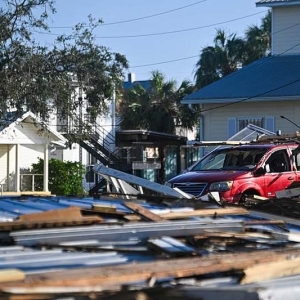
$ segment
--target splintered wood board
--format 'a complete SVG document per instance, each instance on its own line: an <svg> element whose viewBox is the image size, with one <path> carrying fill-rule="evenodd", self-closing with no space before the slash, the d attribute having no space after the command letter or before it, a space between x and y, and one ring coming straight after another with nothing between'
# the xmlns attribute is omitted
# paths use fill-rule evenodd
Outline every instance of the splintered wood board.
<svg viewBox="0 0 300 300"><path fill-rule="evenodd" d="M208 209L201 209L192 211L178 212L163 213L159 215L165 219L170 219L185 218L198 216L201 217L210 216L214 216L235 215L245 215L250 213L246 209L239 207L236 208L228 208Z"/></svg>
<svg viewBox="0 0 300 300"><path fill-rule="evenodd" d="M157 215L164 219L168 220L183 219L193 217L203 217L216 216L214 217L229 215L245 215L249 214L249 210L239 207L235 208L229 208L207 209L202 209L187 211L179 212L157 213L155 214ZM126 215L125 218L131 221L137 221L141 219L139 216Z"/></svg>
<svg viewBox="0 0 300 300"><path fill-rule="evenodd" d="M130 209L142 217L142 218L156 222L162 221L166 221L165 219L158 215L152 212L140 205L136 203L130 202L125 202L127 201L123 202L123 205Z"/></svg>
<svg viewBox="0 0 300 300"><path fill-rule="evenodd" d="M81 211L80 208L76 207L68 207L70 208L63 209L51 210L43 212L21 215L18 219L18 220L23 221L32 221L30 222L37 221L41 221L54 220L52 219L59 220L57 219L65 220L78 219L82 217Z"/></svg>
<svg viewBox="0 0 300 300"><path fill-rule="evenodd" d="M296 258L286 259L284 258L279 261L268 263L264 263L260 264L247 268L242 272L244 272L244 276L240 282L242 284L247 284L267 280L281 277L294 275L296 274L300 274L300 257Z"/></svg>
<svg viewBox="0 0 300 300"><path fill-rule="evenodd" d="M291 249L293 250L270 251L264 251L260 250L249 253L225 254L207 256L203 257L161 260L151 262L137 263L104 267L82 268L41 274L27 275L25 282L0 284L0 290L6 292L30 293L35 292L49 291L53 292L56 290L62 292L64 289L69 292L73 289L100 289L104 290L112 286L116 286L149 280L152 278L158 279L171 278L169 277L178 278L208 274L212 274L217 272L240 271L262 263L270 263L289 259L300 256L300 249Z"/></svg>

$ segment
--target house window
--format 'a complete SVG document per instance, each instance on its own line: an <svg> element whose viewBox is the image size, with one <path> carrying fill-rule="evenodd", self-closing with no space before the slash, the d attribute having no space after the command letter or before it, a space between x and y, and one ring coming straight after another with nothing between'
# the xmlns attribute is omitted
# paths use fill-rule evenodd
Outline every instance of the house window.
<svg viewBox="0 0 300 300"><path fill-rule="evenodd" d="M264 118L239 118L238 121L238 131L239 131L245 128L248 124L252 124L259 127L264 128Z"/></svg>
<svg viewBox="0 0 300 300"><path fill-rule="evenodd" d="M228 138L230 138L231 137L244 128L249 124L251 124L268 130L272 132L275 132L275 120L274 116L266 116L264 117L248 117L232 118L228 118Z"/></svg>

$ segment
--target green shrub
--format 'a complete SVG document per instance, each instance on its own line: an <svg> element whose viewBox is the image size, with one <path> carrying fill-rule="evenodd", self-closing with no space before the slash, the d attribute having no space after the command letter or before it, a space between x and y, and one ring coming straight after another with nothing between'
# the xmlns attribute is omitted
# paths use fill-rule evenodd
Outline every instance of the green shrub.
<svg viewBox="0 0 300 300"><path fill-rule="evenodd" d="M85 192L82 185L82 178L85 173L85 169L83 165L78 162L74 162L68 161L63 162L57 159L50 159L49 162L49 178L48 187L52 194L70 196L84 196ZM37 174L43 173L44 165L44 160L40 158L37 164L32 164L33 172ZM43 178L37 179L35 183L35 188L37 189L43 186Z"/></svg>

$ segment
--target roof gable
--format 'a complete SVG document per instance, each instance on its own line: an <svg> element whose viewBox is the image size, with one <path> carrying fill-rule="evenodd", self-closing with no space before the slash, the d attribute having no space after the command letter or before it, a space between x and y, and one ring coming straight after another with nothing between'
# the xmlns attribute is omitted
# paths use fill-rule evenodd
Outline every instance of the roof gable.
<svg viewBox="0 0 300 300"><path fill-rule="evenodd" d="M14 143L28 143L26 144L35 143L48 143L53 142L61 144L65 144L67 141L61 134L54 130L45 123L41 121L31 112L25 112L21 117L15 118L12 117L8 119L6 123L2 123L2 127L0 129L0 143L6 143L10 144Z"/></svg>
<svg viewBox="0 0 300 300"><path fill-rule="evenodd" d="M299 99L300 97L300 55L283 55L279 56L271 56L258 60L223 78L185 97L182 102L183 104L196 103L207 103L230 102L240 100L258 101L262 99L286 98L293 97Z"/></svg>

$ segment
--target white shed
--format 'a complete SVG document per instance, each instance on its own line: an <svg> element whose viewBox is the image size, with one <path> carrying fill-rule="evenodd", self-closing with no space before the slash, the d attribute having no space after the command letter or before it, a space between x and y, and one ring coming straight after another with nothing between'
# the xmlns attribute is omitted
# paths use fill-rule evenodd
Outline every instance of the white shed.
<svg viewBox="0 0 300 300"><path fill-rule="evenodd" d="M37 117L32 112L27 112L18 119L13 118L3 121L0 128L0 191L1 195L19 195L23 194L32 195L50 195L48 188L48 168L49 152L57 147L65 147L67 140L60 134L43 122L39 121ZM43 174L33 174L30 170L33 163L37 163L40 158L44 160L44 167ZM35 191L35 181L38 175L43 177L43 190Z"/></svg>

